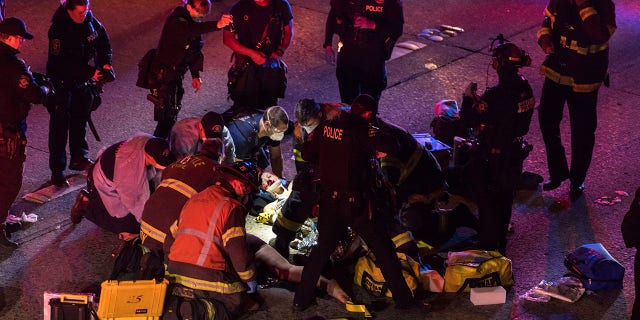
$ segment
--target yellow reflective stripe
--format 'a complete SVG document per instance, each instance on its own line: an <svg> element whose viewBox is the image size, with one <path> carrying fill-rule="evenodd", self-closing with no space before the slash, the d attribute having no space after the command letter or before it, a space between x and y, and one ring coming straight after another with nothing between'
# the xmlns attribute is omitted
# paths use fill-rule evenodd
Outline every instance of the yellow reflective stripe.
<svg viewBox="0 0 640 320"><path fill-rule="evenodd" d="M294 148L293 150L294 156L294 160L298 162L302 162L306 161L302 158L301 151L298 149Z"/></svg>
<svg viewBox="0 0 640 320"><path fill-rule="evenodd" d="M407 231L399 234L392 238L392 240L394 243L396 248L398 248L403 245L414 240L413 239L411 232Z"/></svg>
<svg viewBox="0 0 640 320"><path fill-rule="evenodd" d="M202 239L203 243L198 260L197 260L196 264L202 267L208 259L209 253L212 248L216 245L220 246L220 238L216 234L216 228L221 212L222 207L230 200L226 197L220 201L214 209L211 217L209 222L207 232L205 233L201 231L193 229L189 229L188 231L192 232L193 235ZM179 229L179 233L181 232ZM222 250L221 248L218 250Z"/></svg>
<svg viewBox="0 0 640 320"><path fill-rule="evenodd" d="M404 167L404 165L398 158L388 156L383 158L380 161L380 165L382 168L387 167L391 167L396 168L400 170Z"/></svg>
<svg viewBox="0 0 640 320"><path fill-rule="evenodd" d="M574 92L578 92L585 93L592 92L599 88L601 84L600 82L596 83L588 84L575 84L573 77L568 76L564 76L553 70L543 65L540 69L540 73L551 80L559 84L564 85L571 86Z"/></svg>
<svg viewBox="0 0 640 320"><path fill-rule="evenodd" d="M170 188L182 194L188 198L190 198L198 192L190 186L183 182L179 180L169 178L162 180L162 181L158 187L165 187Z"/></svg>
<svg viewBox="0 0 640 320"><path fill-rule="evenodd" d="M586 7L582 9L581 9L579 13L580 16L582 21L584 21L590 16L598 14L598 12L592 7Z"/></svg>
<svg viewBox="0 0 640 320"><path fill-rule="evenodd" d="M345 305L346 310L349 312L360 313L364 313L364 317L367 318L371 318L373 317L371 313L368 310L365 305L359 304L355 304L351 301L347 301Z"/></svg>
<svg viewBox="0 0 640 320"><path fill-rule="evenodd" d="M552 27L555 23L556 18L554 14L550 12L548 8L545 8L544 12L544 16L549 17L551 21L551 22Z"/></svg>
<svg viewBox="0 0 640 320"><path fill-rule="evenodd" d="M216 292L223 294L231 294L238 293L246 291L244 284L240 281L230 283L218 282L214 282L202 280L180 275L174 274L169 273L168 276L172 281L174 283L180 284L192 289Z"/></svg>
<svg viewBox="0 0 640 320"><path fill-rule="evenodd" d="M551 33L551 29L546 27L544 27L540 29L537 34L537 39L539 39L543 36L546 35L550 35Z"/></svg>
<svg viewBox="0 0 640 320"><path fill-rule="evenodd" d="M169 229L172 236L175 238L178 228L178 220L175 220L173 224L171 225Z"/></svg>
<svg viewBox="0 0 640 320"><path fill-rule="evenodd" d="M413 171L419 162L423 154L424 150L424 149L421 145L416 142L415 147L415 149L413 153L407 162L401 173L399 180L397 184L399 185L403 183L406 179Z"/></svg>
<svg viewBox="0 0 640 320"><path fill-rule="evenodd" d="M290 231L291 231L295 232L299 230L302 225L302 223L300 223L290 220L283 216L282 212L281 211L278 215L277 222L280 226Z"/></svg>
<svg viewBox="0 0 640 320"><path fill-rule="evenodd" d="M140 229L141 233L143 233L147 236L163 244L166 237L166 234L150 225L146 222L143 220L140 225Z"/></svg>
<svg viewBox="0 0 640 320"><path fill-rule="evenodd" d="M560 36L560 43L563 47L574 51L579 54L583 55L594 54L608 49L608 42L598 45L592 45L588 47L579 47L576 40L571 40L568 45L566 36Z"/></svg>
<svg viewBox="0 0 640 320"><path fill-rule="evenodd" d="M241 272L237 272L238 275L241 279L242 280L246 282L253 278L255 274L253 270L250 270L252 269Z"/></svg>
<svg viewBox="0 0 640 320"><path fill-rule="evenodd" d="M234 238L238 237L242 237L245 235L245 231L243 227L235 227L228 229L222 236L222 240L223 246L226 246L227 242Z"/></svg>

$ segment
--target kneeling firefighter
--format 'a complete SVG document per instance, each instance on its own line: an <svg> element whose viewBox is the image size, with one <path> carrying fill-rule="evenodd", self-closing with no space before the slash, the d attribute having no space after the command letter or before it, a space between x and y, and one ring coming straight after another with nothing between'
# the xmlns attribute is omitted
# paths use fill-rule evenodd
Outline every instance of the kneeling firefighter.
<svg viewBox="0 0 640 320"><path fill-rule="evenodd" d="M190 198L182 209L178 222L175 239L169 250L167 268L172 285L171 294L177 298L202 300L209 306L215 306L215 319L236 319L245 312L257 308L257 303L249 295L257 293L257 285L254 258L246 240L245 222L250 195L258 191L258 186L261 173L257 166L249 162L239 162L231 166L221 166L216 169L215 176L219 179L215 184Z"/></svg>

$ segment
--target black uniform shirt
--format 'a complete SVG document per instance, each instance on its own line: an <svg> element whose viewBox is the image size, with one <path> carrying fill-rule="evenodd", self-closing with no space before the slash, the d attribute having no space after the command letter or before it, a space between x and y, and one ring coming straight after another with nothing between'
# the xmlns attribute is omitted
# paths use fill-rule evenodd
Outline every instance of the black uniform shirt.
<svg viewBox="0 0 640 320"><path fill-rule="evenodd" d="M331 45L333 34L338 34L344 46L342 50L351 50L357 47L365 52L373 50L367 54L373 54L376 52L384 52L384 45L387 40L393 43L402 35L404 22L403 11L402 5L400 0L331 0L331 8L326 22L325 39L324 45ZM355 16L362 16L374 21L376 25L374 30L354 28L354 22Z"/></svg>
<svg viewBox="0 0 640 320"><path fill-rule="evenodd" d="M43 101L45 97L45 93L34 81L32 75L24 61L17 57L19 51L0 41L0 129L15 133L20 132L24 135L26 132L26 117L31 107L31 103L39 103Z"/></svg>
<svg viewBox="0 0 640 320"><path fill-rule="evenodd" d="M397 148L394 144L385 139L383 135L361 118L350 113L343 112L336 118L323 122L313 131L308 142L304 146L302 153L303 159L316 164L319 169L322 189L328 192L332 191L361 193L367 191L374 178L372 163L375 159L375 150L386 152L396 152Z"/></svg>
<svg viewBox="0 0 640 320"><path fill-rule="evenodd" d="M84 82L88 80L94 75L96 67L101 68L104 64L112 65L112 50L106 30L98 20L89 11L83 23L77 24L71 19L64 6L60 6L54 14L49 32L49 52L47 64L47 73L52 79L60 81ZM94 66L89 65L90 60L94 60Z"/></svg>
<svg viewBox="0 0 640 320"><path fill-rule="evenodd" d="M531 120L535 104L535 100L533 96L532 89L527 80L516 74L510 79L502 79L498 85L490 88L485 92L481 98L487 105L486 112L481 115L481 120L485 127L485 132L481 134L481 144L487 145L488 147L507 150L511 146L519 147L516 138L522 137L528 133Z"/></svg>
<svg viewBox="0 0 640 320"><path fill-rule="evenodd" d="M233 5L230 12L233 16L233 21L239 42L244 46L250 48L255 49L257 44L261 39L267 23L270 23L266 38L260 49L261 52L269 55L278 49L282 39L282 30L283 26L288 25L293 17L292 11L289 2L285 0L271 0L267 6L263 7L258 5L252 0L240 0Z"/></svg>
<svg viewBox="0 0 640 320"><path fill-rule="evenodd" d="M273 140L268 137L264 137L258 138L259 124L260 120L263 116L262 112L253 114L234 119L228 123L226 125L230 133L235 145L236 158L254 162L256 161L256 155L260 148L266 146L271 147L280 146L280 141Z"/></svg>
<svg viewBox="0 0 640 320"><path fill-rule="evenodd" d="M201 51L204 44L201 34L218 30L216 21L197 22L192 19L187 9L183 6L178 6L172 12L165 22L158 48L157 62L163 67L175 68L176 74L182 76L189 68L192 78L199 78L199 72L203 70L204 57Z"/></svg>

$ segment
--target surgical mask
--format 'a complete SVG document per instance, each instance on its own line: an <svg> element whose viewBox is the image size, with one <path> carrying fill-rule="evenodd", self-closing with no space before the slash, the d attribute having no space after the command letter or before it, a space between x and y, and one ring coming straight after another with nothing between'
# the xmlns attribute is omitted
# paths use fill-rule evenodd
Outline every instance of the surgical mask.
<svg viewBox="0 0 640 320"><path fill-rule="evenodd" d="M284 137L284 132L280 132L278 133L274 133L270 135L269 136L270 139L276 141L281 141Z"/></svg>
<svg viewBox="0 0 640 320"><path fill-rule="evenodd" d="M309 134L319 125L317 124L313 124L315 125L306 126L302 126L302 128L307 132L305 133Z"/></svg>

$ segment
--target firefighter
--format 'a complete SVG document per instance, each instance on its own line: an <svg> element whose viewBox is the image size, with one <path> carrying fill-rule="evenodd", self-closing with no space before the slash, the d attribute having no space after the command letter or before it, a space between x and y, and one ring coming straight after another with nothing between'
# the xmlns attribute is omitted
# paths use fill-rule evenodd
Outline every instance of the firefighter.
<svg viewBox="0 0 640 320"><path fill-rule="evenodd" d="M234 319L254 306L246 294L256 293L257 287L254 259L246 240L245 222L250 195L258 191L260 168L248 162L239 162L231 166L220 166L216 171L217 182L189 199L181 211L173 244L168 254L168 273L173 285L172 294L188 298L201 298L213 300L224 306L224 310L216 310L216 319L219 313L226 312Z"/></svg>
<svg viewBox="0 0 640 320"><path fill-rule="evenodd" d="M437 201L443 193L446 185L443 172L434 156L409 133L405 130L378 117L378 103L371 95L362 94L355 99L351 107L351 112L365 119L371 126L375 127L388 136L394 137L398 148L397 152L383 155L380 159L380 166L382 174L379 179L378 191L382 193L377 198L377 208L384 208L386 215L392 217L403 208L412 207L412 212L420 212L420 220L427 219L427 215L431 215ZM394 227L389 231L398 251L402 251L414 257L417 250L413 244L412 235L408 230L401 228L392 221L387 224ZM408 227L422 240L433 239L435 235L430 235L421 234L417 227L404 223L403 227Z"/></svg>
<svg viewBox="0 0 640 320"><path fill-rule="evenodd" d="M320 200L320 212L318 222L319 237L318 244L312 251L303 271L302 278L294 297L294 307L298 310L306 310L315 300L314 289L321 272L341 237L349 226L361 236L374 253L392 292L397 308L407 308L417 305L402 275L400 264L396 256L393 243L386 237L380 237L386 231L380 217L370 214L369 200L374 174L375 150L388 153L394 152L394 145L387 143L387 139L360 117L344 112L337 117L321 124L314 130L302 153L303 159L313 161L313 165L319 167L319 177L321 181Z"/></svg>
<svg viewBox="0 0 640 320"><path fill-rule="evenodd" d="M550 0L545 10L545 17L538 35L538 43L547 56L541 67L541 72L545 77L539 104L539 123L546 149L549 174L549 179L543 185L543 191L557 189L565 179L570 179L569 195L572 201L577 200L583 193L586 175L591 162L597 124L597 98L599 88L603 82L608 86L608 58L609 50L608 43L616 28L614 3L610 0ZM569 110L571 133L571 165L568 165L560 134L560 127L565 101Z"/></svg>
<svg viewBox="0 0 640 320"><path fill-rule="evenodd" d="M212 115L207 114L202 118L201 131L204 136L212 137L205 141L200 151L193 155L187 156L169 166L163 171L162 180L155 192L150 196L145 205L142 214L140 233L142 244L149 252L149 256L143 257L142 270L143 277L148 278L157 270L149 269L162 264L164 258L165 248L168 249L173 239L170 228L176 222L185 203L194 195L215 183L215 171L224 156L222 137L222 129L223 121L221 116L216 113ZM165 273L161 270L160 277Z"/></svg>
<svg viewBox="0 0 640 320"><path fill-rule="evenodd" d="M506 237L511 216L515 190L522 172L523 162L531 149L523 138L528 133L535 102L531 87L526 79L519 74L519 68L530 65L531 59L523 50L499 35L495 40L499 42L495 48L492 44L492 67L496 70L498 77L498 84L487 89L482 96L478 97L475 84L470 84L465 92L462 105L461 122L472 129L477 140L477 144L469 167L472 173L470 179L478 209L480 222L479 231L479 245L482 249L497 250L504 255L506 251Z"/></svg>

